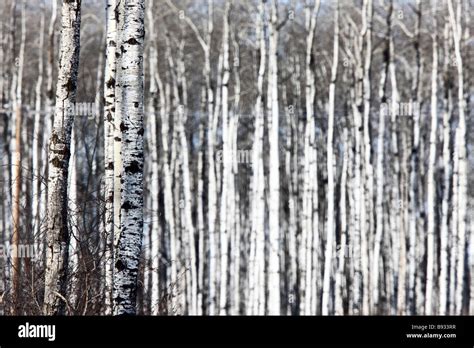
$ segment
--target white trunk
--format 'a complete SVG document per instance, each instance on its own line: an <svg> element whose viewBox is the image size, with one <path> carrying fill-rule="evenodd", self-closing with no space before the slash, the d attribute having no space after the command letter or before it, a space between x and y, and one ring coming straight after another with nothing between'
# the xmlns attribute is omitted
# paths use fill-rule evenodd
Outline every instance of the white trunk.
<svg viewBox="0 0 474 348"><path fill-rule="evenodd" d="M116 67L116 60L115 53L118 42L117 31L117 26L115 12L117 4L115 0L108 0L106 10L106 55L104 79L104 162L105 171L104 180L104 188L105 210L104 214L105 226L105 251L104 255L105 259L105 314L108 315L112 314L112 303L114 256L114 169L115 165L114 156L114 141L115 115L116 106L115 101Z"/></svg>
<svg viewBox="0 0 474 348"><path fill-rule="evenodd" d="M65 295L68 263L69 233L67 223L67 184L70 149L71 133L74 117L71 113L76 97L80 44L81 0L75 0L63 3L62 8L62 26L60 50L60 68L58 76L56 95L57 102L55 111L54 126L49 146L48 235L47 261L45 275L45 289L43 313L47 315L63 313L64 305L60 297Z"/></svg>
<svg viewBox="0 0 474 348"><path fill-rule="evenodd" d="M463 61L461 53L462 26L461 11L461 1L456 0L456 14L455 14L452 0L448 0L449 19L453 33L455 57L456 63L458 82L458 106L459 120L455 135L455 147L454 156L457 156L458 166L458 209L454 211L456 215L458 236L457 255L457 270L455 304L455 314L459 315L463 313L462 305L463 301L464 286L466 245L467 228L466 227L467 213L466 211L468 203L467 186L467 161L468 163L466 144L466 127L465 112L466 102L464 98L464 88Z"/></svg>
<svg viewBox="0 0 474 348"><path fill-rule="evenodd" d="M71 155L69 163L69 186L68 213L70 214L69 221L70 240L69 249L69 300L68 298L69 304L76 308L79 286L79 244L78 210L77 173L77 167L76 163L77 159L76 138L76 134L73 122L73 128L71 134Z"/></svg>
<svg viewBox="0 0 474 348"><path fill-rule="evenodd" d="M264 35L264 25L265 5L263 0L259 2L259 11L257 19L257 42L259 45L259 54L260 62L258 71L257 92L257 98L255 108L255 129L253 146L252 165L252 169L251 220L251 244L249 268L249 294L250 300L248 314L255 315L264 314L262 307L264 300L262 296L262 290L264 287L262 275L264 267L264 226L265 222L264 177L263 155L264 119L264 115L262 102L263 94L263 87L266 63L266 47Z"/></svg>
<svg viewBox="0 0 474 348"><path fill-rule="evenodd" d="M427 216L428 220L427 227L427 261L426 284L425 315L433 315L433 303L434 269L435 237L435 207L436 199L435 173L436 157L438 117L437 112L437 85L438 63L438 47L437 42L435 13L433 10L433 19L435 24L434 33L432 39L433 61L432 66L431 89L431 125L429 143L430 148L429 155L427 179Z"/></svg>
<svg viewBox="0 0 474 348"><path fill-rule="evenodd" d="M331 276L333 269L332 263L333 259L333 251L335 239L335 194L334 189L336 173L335 172L335 162L333 145L334 137L335 100L335 94L338 65L339 41L339 2L336 1L333 44L333 58L331 76L331 80L329 88L328 123L327 150L327 161L328 189L327 194L328 206L326 232L327 231L324 270L323 292L322 301L322 315L328 315L331 311L329 297L330 296Z"/></svg>
<svg viewBox="0 0 474 348"><path fill-rule="evenodd" d="M41 111L42 103L43 73L44 72L43 61L44 39L45 17L44 0L41 3L41 9L38 57L38 77L35 90L35 109L33 129L33 134L32 155L33 159L32 178L32 212L33 234L36 240L36 249L38 253L41 249L40 245L41 243L40 233L41 233L40 225L43 217L40 212L41 198L41 183L40 179L42 175L42 167L46 163L41 161L42 155L40 138L45 144L45 138L41 138L44 131L45 122L42 119Z"/></svg>
<svg viewBox="0 0 474 348"><path fill-rule="evenodd" d="M118 81L118 91L121 95L122 100L121 107L122 160L121 173L122 184L121 207L121 230L118 238L114 282L114 315L136 314L136 300L137 280L143 232L143 135L144 131L143 118L143 87L143 52L144 30L144 0L129 0L124 3L124 17L120 27L121 33L120 47L123 51L120 66L121 71Z"/></svg>
<svg viewBox="0 0 474 348"><path fill-rule="evenodd" d="M306 77L305 99L306 107L306 119L304 140L303 191L303 198L302 213L303 217L302 228L302 232L300 242L300 278L301 282L300 310L300 314L304 315L315 314L311 309L311 302L313 300L313 290L316 286L316 279L312 280L313 256L316 257L313 247L313 242L317 240L319 232L317 227L314 231L314 226L318 226L317 203L313 200L317 195L317 176L314 176L317 165L317 152L315 144L315 122L314 99L315 93L313 65L314 61L313 48L317 17L320 5L320 0L315 0L313 6L306 2L305 15L305 27L307 32L306 41L305 65Z"/></svg>
<svg viewBox="0 0 474 348"><path fill-rule="evenodd" d="M391 25L392 3L390 0L387 16L387 33L385 39L384 55L386 58L381 72L380 93L379 97L382 104L379 111L379 121L378 130L377 151L376 174L377 181L376 200L376 224L374 246L371 271L371 291L372 299L371 304L372 314L378 314L379 308L379 298L380 294L379 273L380 275L379 264L380 254L384 229L383 192L384 194L384 151L385 119L388 114L389 107L386 102L387 100L386 91L388 70L391 63L389 59L389 51L392 49L391 44Z"/></svg>
<svg viewBox="0 0 474 348"><path fill-rule="evenodd" d="M151 223L150 239L151 259L151 315L158 315L159 295L159 285L158 280L160 259L159 248L160 233L159 222L158 192L159 168L157 141L157 121L158 116L155 107L158 97L157 71L158 67L158 55L156 45L156 36L153 13L153 3L148 1L146 13L148 23L148 34L151 42L149 54L149 74L150 78L149 87L149 98L150 98L148 110L149 114L147 119L150 139L148 141L148 147L150 154L150 164L151 175L150 179Z"/></svg>
<svg viewBox="0 0 474 348"><path fill-rule="evenodd" d="M443 104L444 104L443 121L443 167L444 169L442 207L442 218L440 228L440 263L439 286L440 296L439 301L440 305L439 310L439 315L447 315L448 303L449 277L449 216L451 215L449 211L450 188L451 176L452 172L451 167L451 132L450 127L452 108L452 91L449 80L448 69L448 61L450 53L449 36L449 27L447 24L445 27L444 47L445 61L444 67L445 81L444 88L445 88Z"/></svg>
<svg viewBox="0 0 474 348"><path fill-rule="evenodd" d="M276 0L271 0L271 13L269 29L269 63L268 94L267 99L269 106L269 144L270 148L269 161L269 238L268 248L269 252L268 259L268 291L267 314L272 315L280 315L280 260L282 248L280 244L280 232L279 228L280 222L279 218L280 188L279 157L279 112L278 89L278 57L277 53L278 47L278 12Z"/></svg>
<svg viewBox="0 0 474 348"><path fill-rule="evenodd" d="M223 169L220 214L220 245L221 249L220 262L220 276L219 313L224 316L227 312L228 296L228 291L227 287L228 281L228 263L229 259L228 255L229 235L233 229L230 225L229 218L230 218L229 209L230 201L235 198L231 196L230 187L232 168L232 163L231 136L229 122L229 109L228 86L230 74L229 57L229 18L230 2L226 2L223 24L223 66L222 89L222 139L223 143L222 156L222 163Z"/></svg>
<svg viewBox="0 0 474 348"><path fill-rule="evenodd" d="M415 37L416 61L415 74L414 72L412 87L412 96L411 101L414 106L413 111L412 149L410 161L410 165L411 169L410 174L409 206L410 216L409 226L408 271L408 314L414 315L415 311L416 269L417 262L416 251L417 236L418 196L418 172L417 168L418 162L418 152L420 140L420 109L418 106L418 96L421 92L420 90L421 64L420 41L421 11L421 0L417 0L416 4L417 12L414 37Z"/></svg>

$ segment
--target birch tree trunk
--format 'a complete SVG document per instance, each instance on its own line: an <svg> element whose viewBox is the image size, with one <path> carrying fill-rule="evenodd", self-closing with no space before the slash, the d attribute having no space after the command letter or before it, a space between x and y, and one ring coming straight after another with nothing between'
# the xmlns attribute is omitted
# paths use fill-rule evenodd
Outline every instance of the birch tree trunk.
<svg viewBox="0 0 474 348"><path fill-rule="evenodd" d="M325 252L324 273L322 304L322 315L329 315L331 311L330 304L330 300L331 274L333 270L332 264L333 258L333 246L335 239L335 194L334 189L336 173L335 172L335 162L333 145L334 137L335 98L337 73L338 69L339 39L339 2L337 0L336 4L334 24L333 53L333 58L331 74L331 80L329 88L328 123L327 148L327 161L328 187L327 198L328 200L326 248Z"/></svg>
<svg viewBox="0 0 474 348"><path fill-rule="evenodd" d="M150 233L151 263L151 315L158 315L159 290L158 277L159 263L160 259L159 248L160 233L159 226L159 206L158 201L159 197L159 166L157 140L157 116L155 106L158 100L157 70L158 68L158 55L156 45L156 36L155 25L153 15L153 2L148 1L146 13L148 24L149 35L151 43L149 53L149 75L150 79L149 88L149 114L147 120L147 127L149 131L148 149L150 153L151 168L150 187L151 213L151 229Z"/></svg>
<svg viewBox="0 0 474 348"><path fill-rule="evenodd" d="M379 265L380 251L383 238L384 227L383 214L384 168L383 170L384 157L384 147L385 119L388 115L389 107L386 102L387 98L386 94L388 70L391 63L389 59L391 47L391 18L393 7L392 0L390 0L389 7L387 14L387 32L385 38L385 48L384 55L385 59L381 74L380 91L379 95L381 103L379 113L379 117L377 149L377 155L376 174L377 180L376 203L376 231L374 243L374 249L372 262L371 277L372 301L371 305L373 314L380 314L379 301L380 292L379 289Z"/></svg>
<svg viewBox="0 0 474 348"><path fill-rule="evenodd" d="M444 105L443 120L443 179L442 214L440 229L440 263L439 286L440 295L439 300L440 305L439 310L439 315L448 315L448 301L449 279L449 233L449 216L451 215L449 211L450 186L452 172L451 167L451 124L452 102L452 88L450 78L448 63L450 58L449 29L449 25L446 23L444 37L444 66L443 70L444 76L444 92L443 107Z"/></svg>
<svg viewBox="0 0 474 348"><path fill-rule="evenodd" d="M437 85L438 63L438 47L436 29L437 31L435 5L433 8L433 14L434 28L432 38L433 61L432 68L431 91L431 117L430 142L429 160L427 178L427 215L428 219L427 230L427 262L426 285L425 311L425 315L433 315L433 293L434 275L435 231L435 202L436 198L435 175L437 136L437 117Z"/></svg>
<svg viewBox="0 0 474 348"><path fill-rule="evenodd" d="M373 167L371 161L371 154L370 123L369 123L371 103L371 77L372 55L372 34L373 0L366 0L363 18L363 27L361 36L365 38L366 46L364 66L363 85L363 136L364 160L365 188L366 192L364 206L361 213L361 222L365 227L361 229L362 236L361 241L362 257L361 261L363 272L362 276L363 280L362 308L363 314L369 314L369 300L370 296L369 291L370 286L369 281L369 262L370 256L369 245L371 245L371 241L373 222L373 211L372 207L373 201Z"/></svg>
<svg viewBox="0 0 474 348"><path fill-rule="evenodd" d="M316 21L320 5L320 0L315 0L313 6L306 2L305 17L305 27L307 32L306 41L305 67L306 75L305 100L306 105L306 118L304 142L303 206L302 207L303 213L302 232L300 242L300 279L302 288L300 299L300 314L305 315L311 314L311 304L313 289L317 284L311 280L311 273L314 255L313 242L318 238L319 234L318 229L314 230L312 226L318 226L319 222L317 214L317 204L312 199L318 195L317 189L316 176L311 176L314 172L314 168L317 167L317 151L315 145L315 125L314 102L315 92L313 67L314 63L313 47L316 25Z"/></svg>
<svg viewBox="0 0 474 348"><path fill-rule="evenodd" d="M35 110L33 128L33 134L32 155L33 159L32 188L32 212L33 234L37 240L36 247L37 252L40 253L41 237L40 239L42 218L41 211L41 186L42 166L45 166L45 162L41 161L42 157L41 145L46 142L43 135L44 127L47 121L43 120L41 112L43 94L42 93L43 84L44 66L43 56L44 44L45 14L45 5L43 0L41 2L41 9L38 57L38 77L35 89Z"/></svg>
<svg viewBox="0 0 474 348"><path fill-rule="evenodd" d="M228 87L230 71L229 60L229 18L230 2L226 1L223 24L223 63L222 92L222 140L223 144L222 157L223 172L222 179L221 207L220 210L220 245L221 249L220 262L220 282L219 306L221 316L227 313L228 290L227 286L228 280L228 265L229 257L228 253L229 235L231 231L229 219L230 200L235 199L231 195L230 188L230 184L232 169L232 158L229 120Z"/></svg>
<svg viewBox="0 0 474 348"><path fill-rule="evenodd" d="M66 294L69 239L67 201L67 184L70 153L71 133L74 117L71 111L74 107L76 96L80 46L81 0L63 2L61 15L62 27L60 49L60 65L56 93L56 104L53 130L50 141L49 150L48 216L47 257L45 276L45 291L43 309L45 315L63 314L64 304L61 298Z"/></svg>
<svg viewBox="0 0 474 348"><path fill-rule="evenodd" d="M454 41L454 47L456 64L458 81L458 106L459 120L455 135L455 150L454 154L457 158L459 167L458 170L458 208L455 212L457 216L458 243L456 252L457 256L457 271L455 303L455 314L460 315L463 310L464 278L465 274L466 236L469 236L466 232L466 208L468 204L467 199L467 167L466 138L466 128L465 111L466 103L464 97L464 76L463 59L461 53L462 25L461 14L461 1L456 0L456 14L454 11L453 0L448 0L449 21L451 25Z"/></svg>
<svg viewBox="0 0 474 348"><path fill-rule="evenodd" d="M214 121L213 117L214 113L214 93L211 82L211 62L210 51L214 26L213 21L213 0L208 0L207 42L204 46L205 64L205 77L207 92L207 108L208 115L207 146L208 168L208 228L209 260L209 283L208 306L208 314L212 315L216 314L216 307L217 303L216 294L216 240L215 231L217 203L215 161L215 154L214 150L215 138Z"/></svg>
<svg viewBox="0 0 474 348"><path fill-rule="evenodd" d="M255 128L252 161L252 182L251 235L251 244L249 268L249 308L247 314L255 315L262 314L260 304L263 300L260 293L261 277L264 264L264 247L263 243L265 216L264 184L263 147L264 128L263 96L263 86L265 74L266 62L266 46L264 34L264 27L265 5L264 0L259 1L257 21L257 41L259 45L259 64L257 86L257 98L255 108Z"/></svg>
<svg viewBox="0 0 474 348"><path fill-rule="evenodd" d="M164 162L163 164L164 186L165 214L165 226L168 238L169 238L169 258L171 263L169 273L169 282L168 286L171 299L171 308L176 308L176 298L174 289L177 279L177 261L178 263L176 252L176 228L175 217L173 208L175 204L172 189L172 178L171 167L174 163L170 163L169 156L169 142L168 144L169 131L170 99L170 87L168 82L165 87L165 96L161 102L161 106L160 110L163 116L161 128L162 146ZM167 46L166 55L167 61L170 53Z"/></svg>
<svg viewBox="0 0 474 348"><path fill-rule="evenodd" d="M414 34L415 59L416 63L412 86L412 95L411 102L413 106L413 116L412 139L412 149L410 157L410 165L411 169L410 176L410 188L409 193L410 209L408 261L409 266L408 273L408 314L413 315L415 311L416 304L415 299L417 255L416 251L417 237L418 195L418 165L420 138L420 117L421 109L419 105L421 94L421 70L422 72L420 47L421 43L420 37L421 31L420 31L422 15L422 9L421 0L417 0L416 5L416 20Z"/></svg>
<svg viewBox="0 0 474 348"><path fill-rule="evenodd" d="M13 226L12 239L12 246L18 251L20 246L21 234L21 218L20 213L22 182L22 141L23 121L22 88L23 80L24 60L26 33L26 0L22 0L21 7L21 38L19 55L18 60L18 66L16 92L13 102L13 106L15 113L15 150L13 153L14 159L12 180L13 178L12 197L12 222ZM20 315L20 303L21 265L19 256L17 252L17 255L12 255L12 271L13 310L13 315Z"/></svg>
<svg viewBox="0 0 474 348"><path fill-rule="evenodd" d="M74 121L73 121L71 133L70 158L69 165L69 183L68 188L69 196L68 203L69 225L70 241L68 254L69 252L68 278L69 282L68 297L69 304L74 308L76 307L78 297L79 281L79 252L78 248L80 245L79 240L78 215L79 215L77 175L77 161L76 138L76 132L74 128Z"/></svg>
<svg viewBox="0 0 474 348"><path fill-rule="evenodd" d="M112 294L113 288L114 246L114 140L114 131L116 103L115 105L116 63L115 51L118 43L117 39L116 4L116 0L108 0L106 7L106 55L104 79L104 149L105 173L104 180L105 214L104 218L105 222L105 283L105 315L111 315L113 298Z"/></svg>
<svg viewBox="0 0 474 348"><path fill-rule="evenodd" d="M120 49L122 50L118 91L122 97L121 109L122 119L121 123L122 143L122 179L121 212L121 230L118 238L114 282L114 315L136 314L136 302L137 280L143 230L143 140L144 128L143 119L144 109L143 61L144 23L144 0L130 0L125 2L123 22L120 27L121 33Z"/></svg>
<svg viewBox="0 0 474 348"><path fill-rule="evenodd" d="M185 130L185 125L187 117L187 109L188 105L187 98L187 87L185 75L183 56L183 43L180 48L180 58L178 64L178 80L180 84L182 92L182 104L178 106L178 125L179 139L182 153L181 156L183 182L184 204L184 217L187 241L187 257L188 263L186 267L189 271L187 277L189 277L189 290L190 294L189 315L195 315L197 311L197 278L195 240L195 232L192 216L192 207L191 186L188 151L188 147ZM175 93L177 94L178 90L176 85Z"/></svg>
<svg viewBox="0 0 474 348"><path fill-rule="evenodd" d="M269 30L269 62L268 95L267 100L269 104L269 144L270 148L269 161L269 240L268 248L269 250L268 269L268 292L267 313L270 315L280 315L280 260L281 248L280 244L279 215L280 186L279 159L279 120L278 77L278 57L277 53L278 47L278 12L276 0L272 0Z"/></svg>

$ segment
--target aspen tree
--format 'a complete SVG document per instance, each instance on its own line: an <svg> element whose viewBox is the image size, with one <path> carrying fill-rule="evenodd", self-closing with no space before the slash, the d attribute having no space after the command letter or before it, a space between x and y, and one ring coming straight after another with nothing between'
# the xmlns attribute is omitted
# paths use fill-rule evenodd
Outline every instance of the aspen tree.
<svg viewBox="0 0 474 348"><path fill-rule="evenodd" d="M222 316L227 313L228 289L227 290L228 278L228 265L229 257L228 253L229 235L233 228L230 227L229 219L231 217L229 213L230 202L233 198L230 191L230 184L232 169L231 136L229 122L228 85L230 76L229 55L229 16L230 2L226 1L223 23L223 66L222 89L222 140L223 144L222 157L223 172L222 175L222 185L220 215L220 246L221 250L220 259L220 275L219 312Z"/></svg>
<svg viewBox="0 0 474 348"><path fill-rule="evenodd" d="M365 36L365 59L363 65L363 138L364 160L364 165L363 169L365 177L364 179L365 201L363 201L364 206L361 211L361 221L363 228L361 228L361 238L362 260L361 258L363 284L362 305L363 314L369 314L369 257L369 247L372 235L373 217L372 201L373 197L373 169L371 161L371 152L370 125L369 121L371 104L371 79L372 53L373 0L366 0L363 12L363 27L361 33L361 41Z"/></svg>
<svg viewBox="0 0 474 348"><path fill-rule="evenodd" d="M371 305L372 313L376 314L379 310L379 262L380 252L383 236L384 229L383 214L383 200L384 178L384 171L383 167L384 159L384 147L385 119L389 111L387 103L386 88L387 90L387 79L389 72L390 59L389 59L391 47L391 19L393 8L392 0L390 0L386 18L387 26L387 31L385 37L385 42L384 55L385 59L381 73L379 97L381 104L379 112L378 138L377 143L377 151L376 174L377 179L376 200L376 231L374 243L374 249L372 261L371 276Z"/></svg>
<svg viewBox="0 0 474 348"><path fill-rule="evenodd" d="M23 115L22 94L25 47L26 33L26 0L22 0L21 5L21 36L19 56L18 61L18 66L16 92L13 101L13 107L15 114L14 120L15 124L15 134L14 161L12 171L12 206L12 223L13 227L12 236L12 244L18 251L21 238L21 219L20 212L22 180L22 160L23 144L22 139ZM21 265L20 260L18 255L12 255L12 272L13 310L13 314L17 315L21 314L19 309L21 298L20 300Z"/></svg>
<svg viewBox="0 0 474 348"><path fill-rule="evenodd" d="M410 188L409 193L410 209L409 233L408 264L408 314L414 315L416 305L415 301L416 279L417 255L416 251L417 245L417 227L418 205L418 169L419 157L420 135L420 117L421 109L419 105L421 97L421 76L422 70L421 51L420 47L421 43L421 32L422 6L421 0L417 0L416 5L416 20L413 38L413 43L415 51L415 67L411 91L412 96L410 100L413 106L412 146L412 150L410 156Z"/></svg>
<svg viewBox="0 0 474 348"><path fill-rule="evenodd" d="M121 175L122 183L121 206L121 230L118 238L114 282L114 315L136 314L136 293L138 270L143 230L143 112L143 87L143 51L144 29L144 0L130 0L125 2L123 22L120 27L121 33L120 47L122 54L120 65L121 72L119 76L120 82L118 91L122 98L121 108L122 158Z"/></svg>
<svg viewBox="0 0 474 348"><path fill-rule="evenodd" d="M69 163L69 183L68 187L69 197L68 202L69 224L69 228L70 234L68 275L69 279L69 290L68 302L75 308L77 303L79 286L78 272L79 262L79 252L78 248L80 244L79 242L78 215L78 207L77 168L77 159L76 132L74 128L74 122L73 122L71 134L71 144L70 149L71 155Z"/></svg>
<svg viewBox="0 0 474 348"><path fill-rule="evenodd" d="M336 83L338 67L339 41L339 2L336 1L335 17L334 21L333 58L331 74L331 80L329 88L328 123L327 150L328 195L327 230L324 271L324 277L322 303L322 314L326 315L330 314L330 305L329 301L331 281L333 254L333 244L335 240L335 194L334 189L336 173L335 172L333 143L334 139L334 124L335 102Z"/></svg>
<svg viewBox="0 0 474 348"><path fill-rule="evenodd" d="M452 0L448 0L449 21L451 26L454 42L454 48L458 81L458 107L459 119L457 128L455 134L455 156L458 156L457 160L459 164L457 181L458 187L458 208L456 214L458 237L458 243L456 251L457 257L457 270L455 304L455 314L462 314L462 310L464 287L463 283L465 272L465 268L466 229L466 224L467 216L466 212L467 202L467 173L466 130L465 109L466 103L464 97L464 73L463 58L461 53L462 33L461 6L461 1L456 0L456 14L455 12Z"/></svg>
<svg viewBox="0 0 474 348"><path fill-rule="evenodd" d="M278 12L276 0L272 0L270 4L271 9L270 13L269 36L269 49L268 54L269 60L268 89L267 96L269 119L269 144L270 148L269 161L269 210L268 271L268 292L267 313L270 315L278 315L280 312L280 258L281 251L280 240L280 227L279 214L280 192L279 153L279 120L278 77Z"/></svg>
<svg viewBox="0 0 474 348"><path fill-rule="evenodd" d="M171 114L170 107L170 86L167 82L164 87L164 94L160 109L161 113L163 117L161 125L162 149L162 156L164 159L163 167L164 183L165 217L165 222L166 234L169 239L169 246L168 248L170 264L169 271L169 281L167 285L170 291L171 303L171 308L176 308L175 286L177 281L177 261L178 263L176 252L176 223L174 211L175 202L172 190L172 168L173 162L169 158L169 134L170 120L169 118ZM170 50L167 39L167 45L165 53L166 61L169 61Z"/></svg>
<svg viewBox="0 0 474 348"><path fill-rule="evenodd" d="M317 214L317 204L312 200L318 195L317 188L315 172L317 169L317 151L315 145L315 123L314 102L315 92L313 67L314 59L313 48L317 17L320 5L320 0L315 0L312 7L308 1L305 6L306 49L305 58L306 87L305 88L306 117L304 141L303 207L302 208L303 212L302 233L300 241L300 279L303 283L300 301L300 314L306 315L311 314L311 303L313 290L311 289L317 284L311 280L311 272L314 254L313 243L319 236L319 231L317 227L315 231L313 226L318 226L319 222ZM317 259L313 264L317 265Z"/></svg>
<svg viewBox="0 0 474 348"><path fill-rule="evenodd" d="M60 63L56 94L57 101L55 110L54 125L50 141L49 149L48 212L48 242L45 278L45 290L43 311L44 315L62 314L64 310L64 304L61 299L66 291L69 240L67 202L67 182L70 153L71 133L74 117L71 111L75 103L77 87L77 78L79 63L80 39L81 7L81 0L63 2L61 14L62 27L59 59Z"/></svg>
<svg viewBox="0 0 474 348"><path fill-rule="evenodd" d="M43 86L44 68L43 52L44 48L45 12L45 5L44 0L42 0L40 6L41 12L39 33L38 56L38 77L35 88L35 110L33 126L33 134L32 155L33 159L32 168L32 212L33 234L37 239L38 237L37 248L38 253L41 249L40 247L41 241L40 236L42 215L40 210L41 206L41 189L42 187L40 179L42 175L41 166L44 166L44 162L41 161L42 158L41 143L45 143L45 138L42 136L44 128L46 122L42 118L41 112L43 96L42 91Z"/></svg>
<svg viewBox="0 0 474 348"><path fill-rule="evenodd" d="M116 63L115 51L118 43L117 36L116 0L108 0L106 7L106 53L104 80L104 151L105 170L104 183L105 214L104 218L105 224L105 251L104 255L105 259L105 314L109 315L112 314L113 288L114 247L114 169L115 165L114 160L114 137L115 117L116 103L115 105Z"/></svg>
<svg viewBox="0 0 474 348"><path fill-rule="evenodd" d="M429 142L430 144L428 171L427 176L427 215L428 219L427 232L427 261L426 284L425 315L429 315L433 314L433 291L434 275L435 231L435 212L434 207L436 198L435 191L435 175L436 155L438 118L437 111L438 107L437 102L437 86L438 64L437 24L436 15L436 2L433 8L433 18L434 28L432 36L432 57L433 61L432 65L431 86L431 125Z"/></svg>
<svg viewBox="0 0 474 348"><path fill-rule="evenodd" d="M448 236L449 226L448 222L450 213L449 209L451 169L451 125L452 103L452 90L449 71L450 47L449 42L449 26L446 22L444 33L444 62L443 66L444 82L443 115L443 179L442 214L440 229L440 262L439 285L440 296L439 301L440 305L439 310L439 315L447 315L448 303L449 277L449 270L448 272L449 261Z"/></svg>
<svg viewBox="0 0 474 348"><path fill-rule="evenodd" d="M258 315L263 313L261 306L263 299L261 295L259 286L263 285L261 277L264 265L264 233L265 213L263 159L264 116L263 105L263 86L265 74L266 62L266 47L264 31L265 1L261 0L258 5L257 26L257 42L259 46L259 62L257 86L257 97L255 107L255 111L254 140L252 152L252 203L251 212L251 244L249 268L249 310L248 314Z"/></svg>
<svg viewBox="0 0 474 348"><path fill-rule="evenodd" d="M157 142L157 116L155 106L158 100L157 67L158 69L158 55L156 47L156 38L155 25L153 15L153 2L148 2L146 12L148 30L151 43L149 50L149 73L150 77L149 92L149 105L148 107L149 115L147 119L147 126L150 138L148 142L148 149L150 153L151 166L150 189L151 211L151 229L150 233L151 263L151 312L154 316L158 314L159 289L158 279L159 259L159 237L160 239L159 219L158 194L159 166Z"/></svg>
<svg viewBox="0 0 474 348"><path fill-rule="evenodd" d="M231 226L233 230L231 253L232 264L231 271L233 275L232 279L233 303L231 314L236 315L240 314L240 305L241 297L240 293L241 279L240 273L241 265L241 238L243 219L241 218L240 197L240 189L237 184L236 179L238 176L238 161L237 157L238 149L238 137L241 89L240 66L240 52L239 33L232 27L230 32L232 41L234 62L233 66L234 86L234 103L231 115L230 126L232 155L232 174L230 184L231 196L234 196L231 202L231 206L229 215L233 220Z"/></svg>
<svg viewBox="0 0 474 348"><path fill-rule="evenodd" d="M180 46L180 56L178 64L178 74L177 78L182 90L182 103L178 108L178 125L179 139L182 153L181 156L183 183L184 209L184 215L185 227L187 235L187 256L189 272L189 281L190 289L186 289L190 292L190 310L189 314L195 315L197 310L197 281L196 258L194 227L192 216L192 208L191 187L189 163L188 150L188 146L184 127L187 117L187 109L188 105L187 96L187 86L186 82L183 58L183 42ZM176 86L175 93L178 93Z"/></svg>

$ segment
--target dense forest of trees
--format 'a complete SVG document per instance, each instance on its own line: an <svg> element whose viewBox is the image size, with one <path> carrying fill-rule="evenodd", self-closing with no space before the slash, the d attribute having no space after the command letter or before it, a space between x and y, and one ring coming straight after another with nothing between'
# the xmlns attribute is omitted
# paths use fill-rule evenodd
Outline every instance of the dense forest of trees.
<svg viewBox="0 0 474 348"><path fill-rule="evenodd" d="M35 0L4 0L0 4L0 315L118 315L122 314L177 315L474 315L474 169L473 48L472 0Z"/></svg>

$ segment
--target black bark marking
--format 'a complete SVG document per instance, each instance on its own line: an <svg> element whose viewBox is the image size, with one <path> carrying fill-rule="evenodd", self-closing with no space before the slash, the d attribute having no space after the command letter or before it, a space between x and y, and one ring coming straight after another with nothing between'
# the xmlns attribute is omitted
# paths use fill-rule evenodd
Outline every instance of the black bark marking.
<svg viewBox="0 0 474 348"><path fill-rule="evenodd" d="M111 88L115 87L115 79L113 77L109 77L111 78L106 82L107 88Z"/></svg>
<svg viewBox="0 0 474 348"><path fill-rule="evenodd" d="M130 210L135 208L137 207L133 205L128 201L127 201L122 204L121 209L126 210Z"/></svg>
<svg viewBox="0 0 474 348"><path fill-rule="evenodd" d="M132 161L126 168L125 166L125 171L132 174L140 173L142 171L142 167L138 161Z"/></svg>
<svg viewBox="0 0 474 348"><path fill-rule="evenodd" d="M54 167L58 168L62 168L62 162L58 157L54 157L51 161L51 163Z"/></svg>
<svg viewBox="0 0 474 348"><path fill-rule="evenodd" d="M132 45L138 45L139 43L135 38L131 38L127 41L125 42L129 44Z"/></svg>
<svg viewBox="0 0 474 348"><path fill-rule="evenodd" d="M70 77L65 85L66 89L68 93L68 94L74 90L75 90L75 85L76 87L75 81L71 78Z"/></svg>
<svg viewBox="0 0 474 348"><path fill-rule="evenodd" d="M115 262L115 267L119 272L125 269L126 269L126 267L121 260L117 260L116 264Z"/></svg>

